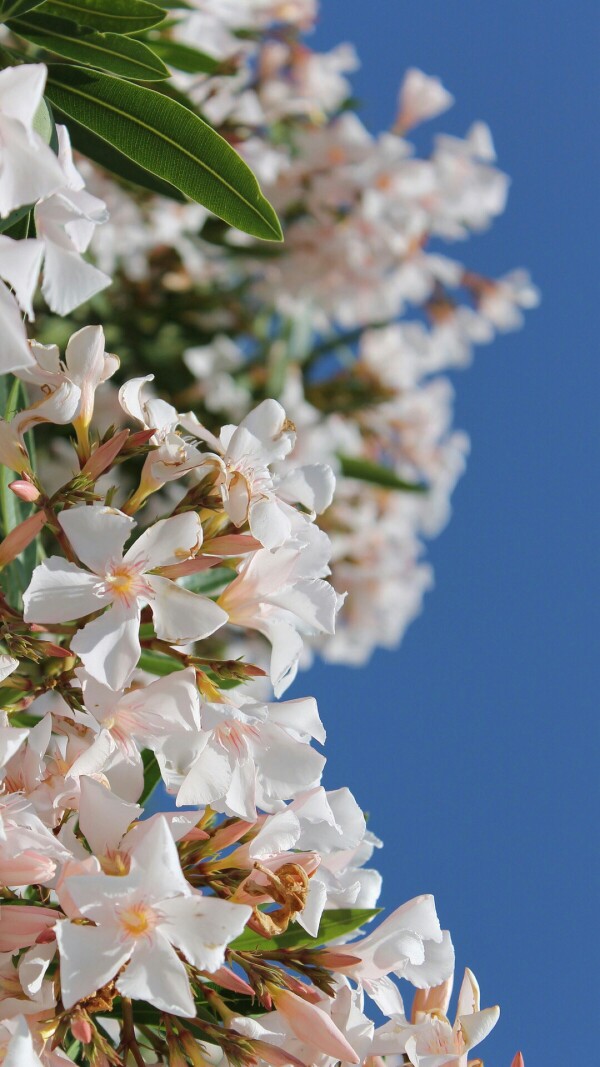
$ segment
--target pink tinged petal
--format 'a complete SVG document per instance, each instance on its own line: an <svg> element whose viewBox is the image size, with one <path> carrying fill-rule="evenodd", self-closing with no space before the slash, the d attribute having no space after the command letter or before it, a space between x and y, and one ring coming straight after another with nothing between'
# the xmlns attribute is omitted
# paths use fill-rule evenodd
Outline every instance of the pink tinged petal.
<svg viewBox="0 0 600 1067"><path fill-rule="evenodd" d="M143 875L144 884L149 887L153 899L163 902L172 897L190 895L191 889L182 872L177 848L167 820L162 816L153 824L152 828L137 841L132 852L136 870L140 870Z"/></svg>
<svg viewBox="0 0 600 1067"><path fill-rule="evenodd" d="M59 557L50 557L34 569L30 584L23 596L25 621L39 623L59 623L81 618L100 609L109 602L110 597L98 591L98 577Z"/></svg>
<svg viewBox="0 0 600 1067"><path fill-rule="evenodd" d="M116 983L117 989L124 996L145 1001L159 1009L178 1016L189 1017L195 1016L196 1010L191 994L185 967L161 931L157 929L153 933L151 938L138 941L135 945L130 963Z"/></svg>
<svg viewBox="0 0 600 1067"><path fill-rule="evenodd" d="M93 852L101 857L110 849L116 849L131 823L135 821L142 809L139 805L127 803L104 786L90 777L82 776L80 782L79 825Z"/></svg>
<svg viewBox="0 0 600 1067"><path fill-rule="evenodd" d="M177 794L177 806L200 805L205 806L219 800L225 796L229 787L233 773L231 763L227 753L208 744L203 750L187 774Z"/></svg>
<svg viewBox="0 0 600 1067"><path fill-rule="evenodd" d="M194 895L186 898L177 898L161 904L161 911L166 917L166 922L161 925L161 931L175 947L181 951L189 962L201 970L213 972L223 964L226 946L243 931L252 913L251 907L207 896Z"/></svg>
<svg viewBox="0 0 600 1067"><path fill-rule="evenodd" d="M0 139L2 143L2 167L0 175L0 215L5 218L10 212L19 207L32 204L55 191L65 180L55 155L36 133L29 133L20 122L0 113Z"/></svg>
<svg viewBox="0 0 600 1067"><path fill-rule="evenodd" d="M16 1018L16 1024L5 1051L2 1061L3 1067L44 1067L34 1049L32 1036L23 1015Z"/></svg>
<svg viewBox="0 0 600 1067"><path fill-rule="evenodd" d="M0 113L18 121L30 130L45 88L47 69L44 64L28 64L26 65L7 68L0 73Z"/></svg>
<svg viewBox="0 0 600 1067"><path fill-rule="evenodd" d="M477 1012L480 1008L480 992L478 983L472 971L468 968L466 968L459 992L456 1012L457 1016L461 1016Z"/></svg>
<svg viewBox="0 0 600 1067"><path fill-rule="evenodd" d="M112 283L112 278L82 258L79 252L66 249L57 243L47 239L45 243L46 251L42 287L42 293L51 310L60 315L66 315Z"/></svg>
<svg viewBox="0 0 600 1067"><path fill-rule="evenodd" d="M254 989L240 976L226 966L222 966L211 972L214 982L222 987L231 991L254 997L255 993Z"/></svg>
<svg viewBox="0 0 600 1067"><path fill-rule="evenodd" d="M2 344L0 348L0 373L14 372L33 365L34 363L27 341L27 337L23 321L17 303L5 285L0 283L0 327L2 331Z"/></svg>
<svg viewBox="0 0 600 1067"><path fill-rule="evenodd" d="M13 953L22 948L33 945L43 936L48 934L54 926L58 916L56 910L37 906L28 906L0 905L0 952L8 952Z"/></svg>
<svg viewBox="0 0 600 1067"><path fill-rule="evenodd" d="M250 822L256 818L256 768L252 759L240 760L236 760L233 764L231 779L227 792L222 801L228 814L233 815Z"/></svg>
<svg viewBox="0 0 600 1067"><path fill-rule="evenodd" d="M500 1015L500 1010L498 1006L494 1006L465 1016L460 1016L458 1020L459 1021L465 1043L467 1049L470 1050L484 1040L497 1023Z"/></svg>
<svg viewBox="0 0 600 1067"><path fill-rule="evenodd" d="M310 696L282 702L268 704L270 721L301 736L311 737L324 745L326 738L325 729L320 719L316 700Z"/></svg>
<svg viewBox="0 0 600 1067"><path fill-rule="evenodd" d="M220 606L206 597L186 589L165 578L154 575L147 575L147 580L155 595L155 599L151 603L155 629L158 638L172 644L185 643L207 637L216 631L228 621L228 615Z"/></svg>
<svg viewBox="0 0 600 1067"><path fill-rule="evenodd" d="M232 523L238 527L244 524L248 516L248 512L250 500L248 484L246 479L242 473L234 471L229 480L226 493L224 493L224 503L225 509Z"/></svg>
<svg viewBox="0 0 600 1067"><path fill-rule="evenodd" d="M139 638L139 609L135 604L131 610L114 603L108 611L85 626L76 634L71 643L71 648L81 659L88 673L101 682L116 690L124 688L137 664L141 653Z"/></svg>
<svg viewBox="0 0 600 1067"><path fill-rule="evenodd" d="M270 500L257 500L251 504L249 514L249 524L252 535L259 540L264 547L270 550L282 546L291 536L291 518L279 501L274 498Z"/></svg>
<svg viewBox="0 0 600 1067"><path fill-rule="evenodd" d="M440 941L424 940L423 945L424 954L422 963L410 961L400 970L401 976L414 984L417 988L432 987L439 985L453 974L455 962L454 948L448 931L444 931Z"/></svg>
<svg viewBox="0 0 600 1067"><path fill-rule="evenodd" d="M22 434L38 423L48 422L60 425L64 425L72 421L76 414L80 403L80 388L67 380L59 384L49 395L43 396L35 403L16 415L10 425Z"/></svg>
<svg viewBox="0 0 600 1067"><path fill-rule="evenodd" d="M300 744L276 727L265 726L262 731L266 751L257 754L257 763L259 768L260 784L264 791L264 799L275 800L289 799L301 791L312 788L319 784L325 763L325 757L306 744Z"/></svg>
<svg viewBox="0 0 600 1067"><path fill-rule="evenodd" d="M61 996L65 1008L70 1009L78 1000L91 995L113 978L126 961L130 958L134 945L131 939L124 941L120 938L117 926L83 926L66 920L58 923L56 927L56 934L60 955Z"/></svg>
<svg viewBox="0 0 600 1067"><path fill-rule="evenodd" d="M102 729L88 748L83 750L70 766L69 777L76 780L81 776L87 776L105 772L110 758L114 753L116 748L115 743L108 731Z"/></svg>
<svg viewBox="0 0 600 1067"><path fill-rule="evenodd" d="M286 1019L293 1033L303 1042L307 1040L322 1052L346 1063L360 1063L360 1058L330 1017L316 1005L310 1003L288 990L280 990L274 997L276 1007Z"/></svg>
<svg viewBox="0 0 600 1067"><path fill-rule="evenodd" d="M312 464L297 468L286 474L279 484L277 491L280 496L291 503L298 503L312 512L320 514L328 508L332 500L336 482L335 476L331 468L324 464Z"/></svg>
<svg viewBox="0 0 600 1067"><path fill-rule="evenodd" d="M33 239L14 240L5 235L0 235L0 277L9 284L14 291L20 306L31 320L33 316L32 300L36 288L44 250L43 242Z"/></svg>
<svg viewBox="0 0 600 1067"><path fill-rule="evenodd" d="M111 562L119 561L123 553L123 547L135 524L135 520L114 508L96 504L91 506L83 505L63 510L59 516L60 524L79 559L96 574L103 575Z"/></svg>
<svg viewBox="0 0 600 1067"><path fill-rule="evenodd" d="M338 608L337 595L331 584L320 579L303 579L297 581L294 586L269 596L269 602L280 606L293 613L306 625L318 632L333 633L335 628L335 620Z"/></svg>
<svg viewBox="0 0 600 1067"><path fill-rule="evenodd" d="M125 555L125 562L129 564L144 564L144 570L152 570L159 567L181 563L195 553L202 543L202 525L198 515L192 511L157 521L142 533Z"/></svg>
<svg viewBox="0 0 600 1067"><path fill-rule="evenodd" d="M100 383L105 380L105 343L104 332L101 326L87 326L72 335L66 347L65 360L70 378L81 388L81 405L79 416L87 426L91 420L94 406L95 390Z"/></svg>
<svg viewBox="0 0 600 1067"><path fill-rule="evenodd" d="M151 714L162 720L165 731L175 725L185 729L200 730L200 702L196 680L196 673L194 667L189 667L153 682L144 690L143 699L144 713ZM152 727L149 725L147 733L152 735Z"/></svg>

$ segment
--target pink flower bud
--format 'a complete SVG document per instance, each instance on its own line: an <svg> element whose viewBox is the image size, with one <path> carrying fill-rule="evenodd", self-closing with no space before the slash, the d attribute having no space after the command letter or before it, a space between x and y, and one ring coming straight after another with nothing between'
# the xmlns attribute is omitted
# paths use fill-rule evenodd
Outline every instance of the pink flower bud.
<svg viewBox="0 0 600 1067"><path fill-rule="evenodd" d="M82 473L95 480L106 470L110 467L114 460L121 451L129 436L129 430L125 429L116 434L97 448L87 461L82 469Z"/></svg>
<svg viewBox="0 0 600 1067"><path fill-rule="evenodd" d="M16 480L12 482L8 486L17 497L25 502L32 503L39 499L40 493L33 483L28 480L24 479L22 480Z"/></svg>
<svg viewBox="0 0 600 1067"><path fill-rule="evenodd" d="M0 952L8 952L13 953L21 948L31 946L42 939L42 936L53 933L51 929L62 915L55 910L37 906L7 905L0 905Z"/></svg>
<svg viewBox="0 0 600 1067"><path fill-rule="evenodd" d="M221 563L222 559L202 556L186 560L178 564L171 564L163 567L157 568L157 572L163 576L172 579L207 570Z"/></svg>
<svg viewBox="0 0 600 1067"><path fill-rule="evenodd" d="M322 1009L285 989L271 989L276 1007L288 1022L293 1033L303 1042L309 1040L311 1044L327 1055L334 1057L344 1062L356 1064L360 1062L360 1058L330 1017Z"/></svg>
<svg viewBox="0 0 600 1067"><path fill-rule="evenodd" d="M71 1020L70 1028L74 1038L85 1044L89 1044L92 1042L93 1032L89 1019L84 1016L80 1016Z"/></svg>
<svg viewBox="0 0 600 1067"><path fill-rule="evenodd" d="M512 1062L511 1067L525 1067L524 1060L521 1052L517 1052Z"/></svg>
<svg viewBox="0 0 600 1067"><path fill-rule="evenodd" d="M46 521L46 517L43 511L38 511L26 519L11 531L0 544L0 567L4 567L18 556L40 532Z"/></svg>
<svg viewBox="0 0 600 1067"><path fill-rule="evenodd" d="M215 971L210 973L210 980L226 989L254 997L255 993L254 989L242 978L226 966L222 966Z"/></svg>
<svg viewBox="0 0 600 1067"><path fill-rule="evenodd" d="M10 887L23 887L32 884L44 884L52 879L56 870L56 864L49 858L31 850L26 850L11 858L0 860L0 883Z"/></svg>
<svg viewBox="0 0 600 1067"><path fill-rule="evenodd" d="M219 554L223 556L239 556L262 548L262 543L250 535L244 534L234 534L232 535L224 535L212 538L204 542L203 548L203 552Z"/></svg>

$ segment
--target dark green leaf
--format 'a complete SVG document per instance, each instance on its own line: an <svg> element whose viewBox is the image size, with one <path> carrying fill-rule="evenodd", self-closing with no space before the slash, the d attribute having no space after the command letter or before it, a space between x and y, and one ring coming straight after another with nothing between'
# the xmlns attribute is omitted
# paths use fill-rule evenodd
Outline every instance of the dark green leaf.
<svg viewBox="0 0 600 1067"><path fill-rule="evenodd" d="M47 15L33 14L24 19L13 20L9 25L12 31L39 47L87 66L100 68L122 77L145 81L161 80L169 76L169 70L153 51L140 41L114 33L101 33L92 29L79 27L75 22Z"/></svg>
<svg viewBox="0 0 600 1067"><path fill-rule="evenodd" d="M259 952L268 949L289 949L307 947L317 947L357 930L376 916L382 909L331 909L323 912L317 936L313 937L296 923L291 924L287 931L279 936L268 939L248 929L230 944L230 948L236 951Z"/></svg>
<svg viewBox="0 0 600 1067"><path fill-rule="evenodd" d="M69 19L78 23L101 31L127 34L144 30L156 25L164 19L165 11L156 5L143 0L48 0L40 6L39 12Z"/></svg>
<svg viewBox="0 0 600 1067"><path fill-rule="evenodd" d="M182 580L182 584L187 588L194 592L209 596L213 596L218 594L238 576L232 568L216 566L206 571L187 576Z"/></svg>
<svg viewBox="0 0 600 1067"><path fill-rule="evenodd" d="M427 491L427 486L422 483L412 483L399 478L391 468L363 459L341 455L339 457L342 473L346 476L387 488L416 493L423 493Z"/></svg>
<svg viewBox="0 0 600 1067"><path fill-rule="evenodd" d="M224 139L192 112L161 93L103 74L68 65L50 65L46 94L58 111L91 130L140 166L173 185L235 227L265 240L281 240L281 229L274 210L262 194L253 173Z"/></svg>
<svg viewBox="0 0 600 1067"><path fill-rule="evenodd" d="M143 806L145 805L161 779L160 769L156 758L153 752L147 748L142 751L142 759L144 771L144 787L138 803Z"/></svg>
<svg viewBox="0 0 600 1067"><path fill-rule="evenodd" d="M72 119L68 118L70 136L73 145L79 152L93 160L102 167L121 178L145 189L181 203L186 202L186 198L178 189L146 170L118 151L115 147Z"/></svg>
<svg viewBox="0 0 600 1067"><path fill-rule="evenodd" d="M181 71L192 74L200 73L213 74L220 68L221 64L214 58L188 45L170 39L159 38L148 41L149 47L169 66Z"/></svg>
<svg viewBox="0 0 600 1067"><path fill-rule="evenodd" d="M176 660L167 656L149 650L143 649L138 664L138 668L159 676L164 676L179 670L183 669L183 664Z"/></svg>
<svg viewBox="0 0 600 1067"><path fill-rule="evenodd" d="M10 18L19 16L41 5L42 0L3 0L0 9L0 21L6 21Z"/></svg>
<svg viewBox="0 0 600 1067"><path fill-rule="evenodd" d="M28 215L32 209L33 205L26 205L13 211L5 218L0 220L0 233L7 233L11 236L14 236L12 229Z"/></svg>

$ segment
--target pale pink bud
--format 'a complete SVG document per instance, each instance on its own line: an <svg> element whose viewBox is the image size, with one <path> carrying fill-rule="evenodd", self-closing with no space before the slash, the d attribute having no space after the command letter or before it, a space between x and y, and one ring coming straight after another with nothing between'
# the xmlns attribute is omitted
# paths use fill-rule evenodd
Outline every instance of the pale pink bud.
<svg viewBox="0 0 600 1067"><path fill-rule="evenodd" d="M345 968L362 962L360 957L350 955L341 951L331 951L327 949L318 952L317 957L317 964L333 971L341 971Z"/></svg>
<svg viewBox="0 0 600 1067"><path fill-rule="evenodd" d="M512 1062L511 1067L525 1067L524 1060L521 1052L517 1052Z"/></svg>
<svg viewBox="0 0 600 1067"><path fill-rule="evenodd" d="M70 1024L70 1028L74 1038L85 1044L91 1044L93 1033L91 1024L88 1018L81 1016L71 1020Z"/></svg>
<svg viewBox="0 0 600 1067"><path fill-rule="evenodd" d="M321 1009L286 989L271 989L272 994L276 1007L288 1022L293 1033L303 1042L309 1039L310 1043L324 1053L342 1061L355 1064L360 1062L360 1058L330 1017Z"/></svg>
<svg viewBox="0 0 600 1067"><path fill-rule="evenodd" d="M43 884L52 879L56 870L56 864L49 858L33 851L26 850L13 857L0 860L0 883L10 887L20 887L32 884Z"/></svg>
<svg viewBox="0 0 600 1067"><path fill-rule="evenodd" d="M36 906L6 905L0 905L0 952L14 952L24 947L32 946L50 932L60 915L57 911L48 908Z"/></svg>
<svg viewBox="0 0 600 1067"><path fill-rule="evenodd" d="M18 556L40 532L46 521L46 517L43 511L38 511L27 518L10 532L0 544L0 567L4 567Z"/></svg>
<svg viewBox="0 0 600 1067"><path fill-rule="evenodd" d="M173 564L162 567L156 568L157 572L162 576L174 579L207 570L221 563L222 559L202 556L183 561L184 562L177 564Z"/></svg>
<svg viewBox="0 0 600 1067"><path fill-rule="evenodd" d="M213 851L217 852L223 850L236 842L250 830L256 824L249 822L245 822L241 820L236 821L216 831L212 838Z"/></svg>
<svg viewBox="0 0 600 1067"><path fill-rule="evenodd" d="M39 499L40 493L33 483L28 480L14 480L8 486L17 497L25 502L32 503Z"/></svg>
<svg viewBox="0 0 600 1067"><path fill-rule="evenodd" d="M114 460L121 451L129 436L129 430L125 429L116 434L97 448L87 461L82 469L82 473L88 475L92 480L96 480L104 471L110 467Z"/></svg>
<svg viewBox="0 0 600 1067"><path fill-rule="evenodd" d="M226 989L255 997L255 990L242 978L226 966L222 966L210 974L210 980Z"/></svg>

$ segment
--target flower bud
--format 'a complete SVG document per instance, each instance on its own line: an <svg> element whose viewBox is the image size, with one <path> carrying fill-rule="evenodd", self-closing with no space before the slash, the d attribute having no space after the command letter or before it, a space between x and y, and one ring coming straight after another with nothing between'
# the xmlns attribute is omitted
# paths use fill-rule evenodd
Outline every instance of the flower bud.
<svg viewBox="0 0 600 1067"><path fill-rule="evenodd" d="M32 503L39 499L40 493L33 483L28 480L16 480L12 482L8 486L17 497L25 502Z"/></svg>
<svg viewBox="0 0 600 1067"><path fill-rule="evenodd" d="M5 566L17 557L36 537L41 531L46 521L46 517L43 511L38 511L26 519L11 531L0 544L0 568Z"/></svg>

